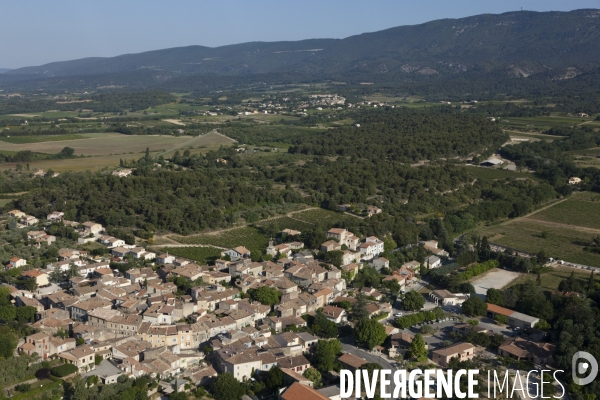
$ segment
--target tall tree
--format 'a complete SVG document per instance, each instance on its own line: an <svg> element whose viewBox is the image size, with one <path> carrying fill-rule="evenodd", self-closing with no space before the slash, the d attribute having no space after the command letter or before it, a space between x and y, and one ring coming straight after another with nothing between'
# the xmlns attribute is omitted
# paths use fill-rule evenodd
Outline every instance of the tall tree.
<svg viewBox="0 0 600 400"><path fill-rule="evenodd" d="M407 311L416 311L422 309L426 301L422 294L421 294L413 290L407 293L403 296L402 305L403 309Z"/></svg>
<svg viewBox="0 0 600 400"><path fill-rule="evenodd" d="M368 302L365 296L361 294L356 297L356 302L352 305L351 317L356 321L360 321L369 317L369 313L367 309Z"/></svg>
<svg viewBox="0 0 600 400"><path fill-rule="evenodd" d="M367 318L359 321L354 328L354 336L357 344L371 350L376 346L381 345L385 340L387 336L385 328L382 324L375 320Z"/></svg>
<svg viewBox="0 0 600 400"><path fill-rule="evenodd" d="M425 361L427 358L428 352L426 348L425 342L421 334L416 334L413 339L409 347L408 352L408 357L412 359L416 360L420 362Z"/></svg>
<svg viewBox="0 0 600 400"><path fill-rule="evenodd" d="M266 386L272 390L276 390L284 385L283 380L283 372L279 366L273 366L268 372L265 380Z"/></svg>
<svg viewBox="0 0 600 400"><path fill-rule="evenodd" d="M241 400L242 396L245 394L245 390L241 383L230 373L222 373L224 374L219 374L213 385L213 397L217 400Z"/></svg>
<svg viewBox="0 0 600 400"><path fill-rule="evenodd" d="M318 340L313 357L313 364L320 372L325 373L333 369L336 362L336 358L342 351L342 346L341 342L337 339L327 340Z"/></svg>

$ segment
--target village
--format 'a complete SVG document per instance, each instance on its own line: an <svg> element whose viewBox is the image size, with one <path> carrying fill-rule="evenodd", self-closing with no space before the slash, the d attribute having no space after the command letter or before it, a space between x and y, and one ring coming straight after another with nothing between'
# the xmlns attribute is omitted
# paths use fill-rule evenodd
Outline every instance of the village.
<svg viewBox="0 0 600 400"><path fill-rule="evenodd" d="M354 370L372 362L393 370L401 368L419 349L425 353L419 359L443 368L479 357L490 359L508 357L542 366L551 363L555 345L545 342L545 331L536 328L540 319L489 303L483 317L467 320L460 308L473 294L437 290L418 292L429 283L421 280L421 269L440 269L450 255L433 240L418 243L428 254L424 262L411 261L392 271L385 256L384 240L373 236L360 238L344 228L331 228L326 233L327 240L317 249L308 249L298 238L302 232L284 228L265 250L271 261L252 261L251 252L242 246L223 251L213 265L198 265L192 260L144 248L107 234L101 224L90 221L81 223L65 220L63 212L53 212L41 220L14 209L8 213L33 246L49 246L58 239L45 231L51 223L74 228L78 236L69 248L59 248L57 261L35 268L24 258L12 257L4 271L17 271L15 284L6 284L14 307L35 310L31 326L37 332L19 340L17 352L61 364L74 364L76 372L86 377L97 376L103 384L115 383L123 374L133 378L149 376L159 380L159 394L165 395L210 387L220 373L229 373L240 382L252 380L276 367L282 370L284 386L276 393L280 399L340 399L336 368L327 371L315 364L320 350L319 343L338 337L338 331L351 333L342 338L342 352L335 355L337 366ZM355 316L364 312L364 319L376 321L385 335L365 345L353 339L362 321ZM354 288L353 280L366 269L386 272L379 286ZM101 244L108 251L102 257L79 248L90 242ZM338 267L316 257L335 251L341 259ZM403 304L410 296L420 298L418 307L410 309ZM322 378L311 380L309 370L321 369ZM497 343L495 352L490 352L490 341ZM400 322L410 316L414 317L411 323ZM468 342L465 337L478 338Z"/></svg>

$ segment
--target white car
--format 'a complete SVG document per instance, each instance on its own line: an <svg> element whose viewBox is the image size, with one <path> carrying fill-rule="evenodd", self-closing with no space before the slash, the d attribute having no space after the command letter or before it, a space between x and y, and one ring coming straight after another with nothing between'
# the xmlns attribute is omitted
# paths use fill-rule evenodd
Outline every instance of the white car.
<svg viewBox="0 0 600 400"><path fill-rule="evenodd" d="M395 315L394 313L394 317L400 317L404 314L400 313L396 313Z"/></svg>

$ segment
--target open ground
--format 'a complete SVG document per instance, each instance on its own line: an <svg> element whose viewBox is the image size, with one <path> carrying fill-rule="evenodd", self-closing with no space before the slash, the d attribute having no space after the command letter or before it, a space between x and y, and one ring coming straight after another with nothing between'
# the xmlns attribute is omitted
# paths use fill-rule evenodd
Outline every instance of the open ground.
<svg viewBox="0 0 600 400"><path fill-rule="evenodd" d="M488 289L492 288L501 289L511 284L515 279L519 278L522 274L517 272L500 269L494 269L489 271L483 275L478 277L471 282L475 289L475 291L484 301Z"/></svg>
<svg viewBox="0 0 600 400"><path fill-rule="evenodd" d="M119 166L119 159L138 159L147 147L153 156L160 155L167 157L177 150L182 150L193 147L195 153L203 153L217 149L221 146L233 145L233 140L217 133L212 132L201 136L158 136L124 135L116 133L84 134L82 139L15 144L11 143L2 143L2 150L15 151L30 150L34 152L53 154L60 152L64 147L72 147L75 151L75 155L83 155L88 157L81 158L58 160L42 160L29 163L31 168L52 169L56 171L76 171L95 170L110 167ZM15 168L15 163L0 164L2 170Z"/></svg>
<svg viewBox="0 0 600 400"><path fill-rule="evenodd" d="M573 273L575 278L584 288L588 283L591 272L590 271L580 270L573 268L561 266L554 266L549 272L541 274L541 287L546 290L552 291L557 290L561 281L566 279ZM530 274L521 274L518 278L513 281L511 286L514 285L523 283L529 280L536 280L538 276ZM595 273L595 282L600 284L600 275Z"/></svg>
<svg viewBox="0 0 600 400"><path fill-rule="evenodd" d="M580 191L568 198L536 211L524 217L513 219L501 224L479 229L479 234L488 236L490 242L531 253L536 253L543 249L551 257L577 263L596 267L600 266L600 254L584 250L591 245L593 237L600 235L600 195Z"/></svg>

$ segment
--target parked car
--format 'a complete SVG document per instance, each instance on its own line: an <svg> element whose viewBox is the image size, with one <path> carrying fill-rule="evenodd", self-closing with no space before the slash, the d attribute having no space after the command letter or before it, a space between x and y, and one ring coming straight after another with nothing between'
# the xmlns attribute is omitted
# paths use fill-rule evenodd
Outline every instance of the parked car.
<svg viewBox="0 0 600 400"><path fill-rule="evenodd" d="M394 314L394 317L401 317L403 315L400 311L399 313Z"/></svg>

